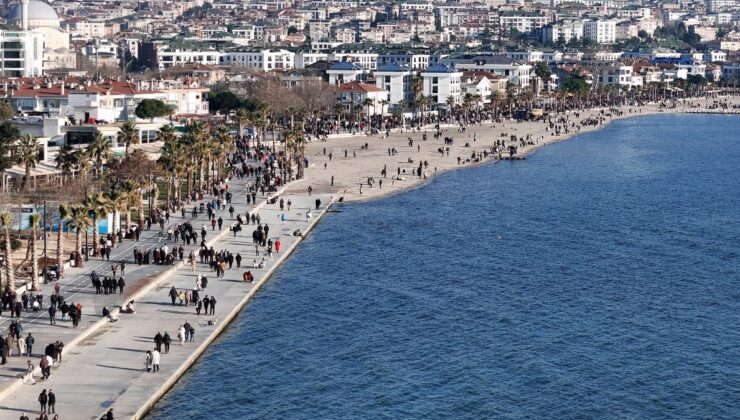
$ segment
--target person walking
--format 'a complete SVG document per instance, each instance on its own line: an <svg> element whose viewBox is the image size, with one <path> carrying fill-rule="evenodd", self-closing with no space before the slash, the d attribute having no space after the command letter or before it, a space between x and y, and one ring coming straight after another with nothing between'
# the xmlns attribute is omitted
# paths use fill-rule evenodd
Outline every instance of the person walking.
<svg viewBox="0 0 740 420"><path fill-rule="evenodd" d="M165 332L163 336L163 341L162 341L164 345L164 353L169 353L169 350L171 342L172 341L171 338L167 332Z"/></svg>
<svg viewBox="0 0 740 420"><path fill-rule="evenodd" d="M173 286L172 286L169 292L169 295L171 299L172 306L176 305L175 304L175 300L177 299L178 295L176 288Z"/></svg>
<svg viewBox="0 0 740 420"><path fill-rule="evenodd" d="M29 332L25 340L25 343L27 351L27 356L30 357L32 356L32 350L35 340L35 339L30 332Z"/></svg>
<svg viewBox="0 0 740 420"><path fill-rule="evenodd" d="M178 330L178 337L180 341L180 346L184 345L185 335L185 330L183 326L181 325Z"/></svg>
<svg viewBox="0 0 740 420"><path fill-rule="evenodd" d="M33 374L35 367L30 359L28 360L27 361L27 365L26 374L24 375L22 383L26 383L27 379L28 381L29 379L34 386L36 383L35 378L34 380Z"/></svg>
<svg viewBox="0 0 740 420"><path fill-rule="evenodd" d="M48 411L53 414L55 413L55 409L56 397L52 390L53 389L49 389L47 396L48 398Z"/></svg>
<svg viewBox="0 0 740 420"><path fill-rule="evenodd" d="M212 295L210 299L210 315L214 315L215 313L216 298Z"/></svg>
<svg viewBox="0 0 740 420"><path fill-rule="evenodd" d="M152 353L152 371L153 373L159 371L160 358L161 356L159 351L155 348L153 352Z"/></svg>
<svg viewBox="0 0 740 420"><path fill-rule="evenodd" d="M161 346L163 342L163 337L159 331L154 337L155 347L158 351L161 351Z"/></svg>
<svg viewBox="0 0 740 420"><path fill-rule="evenodd" d="M152 366L152 353L151 351L147 351L145 355L145 364L146 370L147 372L151 372Z"/></svg>
<svg viewBox="0 0 740 420"><path fill-rule="evenodd" d="M48 396L45 388L41 393L38 398L38 402L40 403L40 410L42 414L46 414L48 400Z"/></svg>
<svg viewBox="0 0 740 420"><path fill-rule="evenodd" d="M48 311L50 318L50 325L55 325L56 307L56 305L50 305Z"/></svg>

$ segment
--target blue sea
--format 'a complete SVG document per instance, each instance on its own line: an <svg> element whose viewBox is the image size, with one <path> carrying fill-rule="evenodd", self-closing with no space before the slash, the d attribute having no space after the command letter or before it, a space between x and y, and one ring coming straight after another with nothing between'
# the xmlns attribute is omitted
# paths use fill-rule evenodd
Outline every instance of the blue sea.
<svg viewBox="0 0 740 420"><path fill-rule="evenodd" d="M329 214L230 327L150 414L153 419L371 419L605 418L648 419L740 418L740 131L740 118L731 116L661 115L617 121L601 130L543 148L522 161L508 161L442 174L421 188L378 201L335 207L342 212Z"/></svg>

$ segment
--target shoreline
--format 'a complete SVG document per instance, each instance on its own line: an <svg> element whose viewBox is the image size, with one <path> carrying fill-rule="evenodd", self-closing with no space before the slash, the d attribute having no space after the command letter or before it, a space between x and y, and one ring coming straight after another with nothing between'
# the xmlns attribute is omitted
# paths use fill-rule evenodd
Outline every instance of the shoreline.
<svg viewBox="0 0 740 420"><path fill-rule="evenodd" d="M430 163L430 168L446 159L435 153L429 155L429 146L436 147L442 145L441 140L433 140L434 126L427 126L418 131L391 132L391 137L359 135L337 135L324 142L312 142L307 146L306 156L309 160L309 165L306 169L305 183L313 186L314 191L331 194L342 199L338 204L370 201L374 199L389 197L421 186L435 176L445 172L483 165L510 159L506 157L501 159L482 158L480 162L472 162L460 164L439 164L435 170L425 170L422 178L412 175L405 174L403 185L399 187L394 185L390 188L363 188L361 194L356 186L359 182L346 179L352 177L358 177L357 166L364 170L363 180L372 177L380 180L378 168L374 174L363 162L371 159L358 155L359 160L355 158L335 158L330 163L321 152L321 149L331 150L341 146L354 148L354 152L363 152L358 146L367 143L373 146L378 143L383 147L398 147L399 151L406 152L403 138L413 138L415 147L418 142L427 147L422 149ZM699 114L691 111L704 100L700 99L675 108L659 108L657 104L649 104L639 108L640 112L627 112L634 108L624 107L617 108L626 114L605 117L603 123L595 126L583 126L581 130L550 137L544 130L544 122L540 121L505 121L501 124L494 124L489 121L475 126L468 126L469 130L479 136L476 143L469 147L462 147L458 144L451 148L450 157L454 158L453 153L477 152L487 149L500 139L509 140L508 136L502 137L495 135L504 132L514 132L519 138L533 133L546 136L537 144L520 147L513 160L524 160L533 152L551 144L569 140L579 135L602 129L614 121L630 118L657 115ZM336 162L345 165L328 174L336 177L338 185L332 188L320 174L324 171L320 168L324 163L333 164ZM591 117L599 116L602 109L606 114L610 108L600 108L579 112L580 118L573 120L579 122ZM457 126L442 126L442 136L451 134L455 139L463 134L449 131ZM731 96L721 98L736 104L740 103L740 97ZM296 194L302 192L292 186L287 189L286 194ZM738 115L715 110L718 112L701 112L706 114L727 115ZM431 138L425 142L421 140L422 133L427 133ZM577 111L569 111L563 115L573 117ZM407 156L413 156L417 153L412 150ZM396 162L401 166L406 162ZM356 166L353 162L361 163Z"/></svg>

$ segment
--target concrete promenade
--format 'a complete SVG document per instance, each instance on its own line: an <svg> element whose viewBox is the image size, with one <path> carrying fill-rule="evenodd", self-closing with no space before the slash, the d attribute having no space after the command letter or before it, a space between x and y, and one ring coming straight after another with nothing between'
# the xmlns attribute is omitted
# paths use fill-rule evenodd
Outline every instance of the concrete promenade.
<svg viewBox="0 0 740 420"><path fill-rule="evenodd" d="M124 295L96 295L87 274L94 268L101 276L110 272L110 262L96 263L92 260L82 269L68 269L63 280L63 292L68 301L81 302L83 306L83 323L75 330L68 321L56 326L49 326L48 313L24 314L24 337L30 330L36 337L33 361L35 365L46 344L61 338L66 344L83 338L78 344L65 347L63 363L54 366L50 379L42 382L37 375L38 385L21 385L17 378L24 369L26 358L12 357L12 362L1 369L3 382L0 391L0 419L17 419L22 412L38 413L37 397L41 390L52 388L57 396L57 411L62 419L97 419L112 407L117 418L136 418L143 414L180 376L238 312L301 240L291 234L297 229L306 232L317 222L331 201L331 196L299 194L284 197L293 201L292 210L280 212L278 204L266 204L264 199L258 203L262 223L270 226L270 239L281 241L280 253L273 253L271 261L262 247L257 258L252 241L252 231L256 225L245 225L235 238L228 228L234 221L226 210L216 213L224 219L222 232L212 232L208 226L207 242L217 251L225 250L242 255L242 269L227 270L223 279L217 279L206 264L197 263L195 272L188 266L136 265L130 262L134 246L157 245L156 231L147 232L138 243L126 241L114 251L111 261L124 257L127 261L126 276L128 289ZM208 286L200 295L216 296L216 310L214 316L196 315L194 306L172 306L168 293L171 287L193 289L199 272L208 277ZM145 372L144 353L154 348L153 336L158 332L168 331L174 342L168 354L162 354L161 371L155 374ZM133 296L137 302L135 315L119 314L119 322L109 323L101 318L102 306L116 307ZM230 185L234 197L231 203L242 216L256 206L246 204L243 181L234 180ZM188 320L196 329L195 340L181 347L177 341L177 328ZM249 269L256 277L250 285L242 281L242 274ZM258 262L266 258L265 268L260 269L250 268L255 257ZM202 214L193 224L197 231L207 220ZM321 211L314 210L317 197L322 201ZM312 217L310 224L306 219L306 212L311 207ZM182 222L177 217L170 217L170 224ZM190 250L197 248L192 245L185 250L186 260ZM45 296L51 292L52 285L46 285ZM284 224L279 220L282 213L287 217Z"/></svg>

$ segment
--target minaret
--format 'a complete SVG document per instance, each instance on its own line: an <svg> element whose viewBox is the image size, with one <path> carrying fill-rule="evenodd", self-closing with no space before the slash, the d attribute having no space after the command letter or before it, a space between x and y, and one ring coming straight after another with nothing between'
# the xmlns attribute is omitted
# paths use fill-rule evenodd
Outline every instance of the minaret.
<svg viewBox="0 0 740 420"><path fill-rule="evenodd" d="M28 30L28 10L29 0L21 0L21 29L24 31Z"/></svg>

